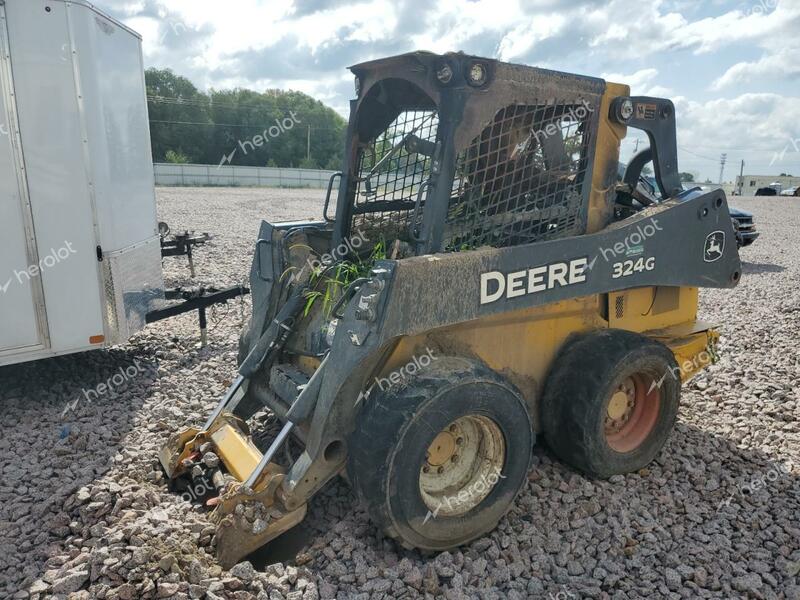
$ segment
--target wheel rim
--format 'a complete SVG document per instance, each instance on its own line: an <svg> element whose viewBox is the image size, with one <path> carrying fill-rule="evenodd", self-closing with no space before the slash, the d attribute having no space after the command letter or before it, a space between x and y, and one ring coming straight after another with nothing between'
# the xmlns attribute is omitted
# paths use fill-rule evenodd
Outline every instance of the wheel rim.
<svg viewBox="0 0 800 600"><path fill-rule="evenodd" d="M625 379L610 394L606 404L604 428L606 441L613 450L620 453L626 453L636 450L648 437L655 427L661 407L661 389L654 382L654 378L641 373L637 373Z"/></svg>
<svg viewBox="0 0 800 600"><path fill-rule="evenodd" d="M481 415L469 415L455 420L437 435L428 448L425 460L419 470L419 489L424 503L434 515L452 517L462 515L473 509L485 499L500 480L506 452L505 440L499 427L492 419Z"/></svg>

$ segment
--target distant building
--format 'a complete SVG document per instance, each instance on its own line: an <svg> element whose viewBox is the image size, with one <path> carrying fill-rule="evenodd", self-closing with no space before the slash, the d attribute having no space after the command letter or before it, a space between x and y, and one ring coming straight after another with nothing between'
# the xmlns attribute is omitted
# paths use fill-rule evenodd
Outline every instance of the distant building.
<svg viewBox="0 0 800 600"><path fill-rule="evenodd" d="M721 189L725 192L726 196L730 196L735 189L734 183L725 183L721 184L697 182L686 182L683 184L685 189L690 189L693 187L699 187L706 191L711 191Z"/></svg>
<svg viewBox="0 0 800 600"><path fill-rule="evenodd" d="M780 184L775 187L778 192L791 188L800 186L800 177L749 175L737 177L736 184L736 193L747 196L755 195L756 191L761 188L767 187L771 187L775 184Z"/></svg>

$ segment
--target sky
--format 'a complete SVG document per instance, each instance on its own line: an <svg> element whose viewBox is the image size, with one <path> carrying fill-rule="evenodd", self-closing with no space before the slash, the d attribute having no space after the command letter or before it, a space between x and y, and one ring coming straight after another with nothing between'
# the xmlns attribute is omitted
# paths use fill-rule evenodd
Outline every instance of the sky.
<svg viewBox="0 0 800 600"><path fill-rule="evenodd" d="M244 87L260 91L271 88L302 90L346 116L354 79L346 67L368 60L415 50L457 51L540 67L600 77L632 86L632 94L668 97L676 103L680 170L718 182L721 153L727 153L724 181L732 181L745 160L745 174L777 175L783 172L800 174L800 0L407 0L350 1L346 0L98 0L97 5L142 34L146 67L169 68L193 81L200 89ZM631 130L622 147L623 161L630 157L643 134Z"/></svg>

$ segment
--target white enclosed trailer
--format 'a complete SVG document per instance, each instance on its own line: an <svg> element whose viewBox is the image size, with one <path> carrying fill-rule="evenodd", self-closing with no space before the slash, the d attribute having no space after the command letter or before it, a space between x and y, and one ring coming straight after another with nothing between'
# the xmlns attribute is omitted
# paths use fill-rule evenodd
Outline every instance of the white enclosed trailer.
<svg viewBox="0 0 800 600"><path fill-rule="evenodd" d="M0 283L0 365L104 347L123 342L144 325L145 314L163 299L163 281L155 205L154 182L140 36L81 0L0 0Z"/></svg>

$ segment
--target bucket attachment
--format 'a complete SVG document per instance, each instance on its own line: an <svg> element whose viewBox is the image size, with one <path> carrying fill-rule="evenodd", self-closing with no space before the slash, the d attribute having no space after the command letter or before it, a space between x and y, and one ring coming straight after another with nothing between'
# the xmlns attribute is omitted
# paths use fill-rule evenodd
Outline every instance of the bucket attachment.
<svg viewBox="0 0 800 600"><path fill-rule="evenodd" d="M229 569L239 561L259 548L301 522L307 513L306 503L291 511L286 510L278 499L277 491L284 477L283 473L276 473L268 476L268 482L265 488L260 491L254 491L242 486L235 486L223 496L211 516L212 521L217 522L216 541L216 550L218 559L223 568Z"/></svg>
<svg viewBox="0 0 800 600"><path fill-rule="evenodd" d="M243 397L243 388L251 375L260 369L267 357L282 345L291 330L290 323L303 305L305 287L299 285L272 323L262 335L240 367L240 373L228 389L201 429L191 428L171 436L159 453L159 460L170 482L170 488L188 495L190 500L200 500L213 509L209 519L217 524L216 539L217 555L222 567L229 568L257 549L302 521L307 509L305 502L288 509L284 506L280 492L286 470L272 461L296 425L308 417L313 409L327 357L322 362L287 412L286 421L266 453L262 454L252 442L247 424L232 413Z"/></svg>
<svg viewBox="0 0 800 600"><path fill-rule="evenodd" d="M252 442L247 424L229 412L221 412L206 430L191 428L171 436L159 454L161 464L170 482L170 488L213 508L209 518L217 527L215 539L217 558L224 568L229 569L255 550L277 537L303 520L307 511L306 503L292 510L287 510L280 499L279 490L285 475L284 467L266 459Z"/></svg>

